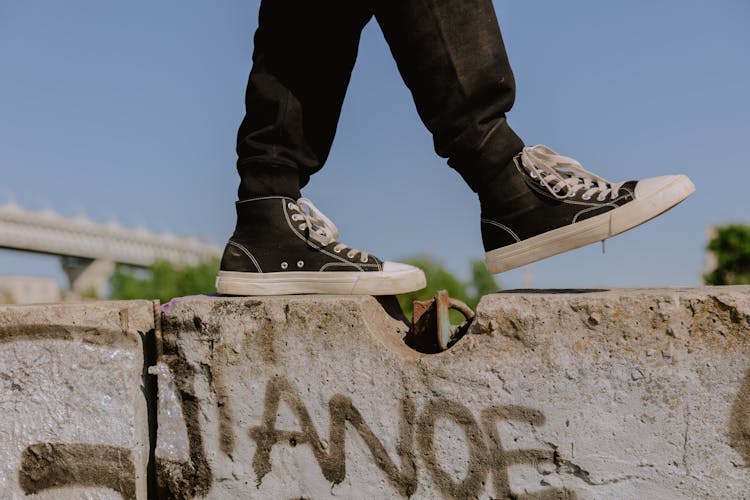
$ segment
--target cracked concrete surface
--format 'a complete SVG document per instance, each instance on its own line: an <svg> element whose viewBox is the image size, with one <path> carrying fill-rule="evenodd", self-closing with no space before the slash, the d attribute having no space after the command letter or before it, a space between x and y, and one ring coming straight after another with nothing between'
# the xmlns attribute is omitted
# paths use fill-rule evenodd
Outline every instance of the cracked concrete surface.
<svg viewBox="0 0 750 500"><path fill-rule="evenodd" d="M750 287L690 289L504 292L483 297L470 332L449 351L434 355L417 354L402 343L406 325L386 314L386 308L371 297L190 298L172 304L163 315L165 356L174 376L190 375L191 382L180 387L192 460L166 463L157 473L161 486L173 496L185 491L200 492L210 498L331 497L426 498L750 498L748 467L750 435ZM169 441L160 435L156 458Z"/></svg>
<svg viewBox="0 0 750 500"><path fill-rule="evenodd" d="M144 362L142 337L154 331L154 304L149 301L129 301L19 306L0 306L0 465L0 499L23 498L29 495L41 499L124 499L146 498L146 472L149 450L147 407L142 385Z"/></svg>
<svg viewBox="0 0 750 500"><path fill-rule="evenodd" d="M147 301L2 307L0 314L0 498L194 498L400 498L637 499L750 498L750 287L691 289L503 292L483 297L468 333L450 350L433 356L416 352L403 343L407 326L392 314L394 302L370 297L308 296L258 298L194 297L172 301L155 316L153 304ZM158 388L158 400L146 407L149 385ZM146 466L150 442L155 448L152 474Z"/></svg>

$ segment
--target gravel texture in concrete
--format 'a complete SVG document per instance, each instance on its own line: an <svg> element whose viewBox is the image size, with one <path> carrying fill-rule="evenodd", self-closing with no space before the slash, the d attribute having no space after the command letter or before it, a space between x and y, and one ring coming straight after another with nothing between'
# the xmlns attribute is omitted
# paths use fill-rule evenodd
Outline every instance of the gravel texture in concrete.
<svg viewBox="0 0 750 500"><path fill-rule="evenodd" d="M154 303L147 301L129 301L19 306L0 306L0 466L0 498L24 498L28 495L38 499L139 499L147 497L147 467L149 448L147 407L142 375L144 367L143 338L150 338L154 331Z"/></svg>
<svg viewBox="0 0 750 500"><path fill-rule="evenodd" d="M175 301L162 307L163 351L153 372L159 378L159 431L156 446L156 474L162 495L169 498L527 498L655 499L750 498L750 287L687 289L516 291L484 296L469 332L449 350L439 354L421 354L403 343L407 326L394 315L391 303L369 297L317 296L246 298L197 297Z"/></svg>

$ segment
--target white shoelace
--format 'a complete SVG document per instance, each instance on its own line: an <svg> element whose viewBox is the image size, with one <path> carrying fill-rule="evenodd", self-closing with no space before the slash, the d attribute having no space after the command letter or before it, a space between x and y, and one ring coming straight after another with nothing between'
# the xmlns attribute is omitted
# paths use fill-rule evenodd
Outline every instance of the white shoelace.
<svg viewBox="0 0 750 500"><path fill-rule="evenodd" d="M335 241L339 236L339 232L335 224L320 211L309 199L302 197L297 200L296 203L288 202L288 208L296 211L291 217L293 221L302 223L297 227L302 231L307 230L308 238L324 247ZM367 263L369 259L369 253L349 247L342 243L337 243L333 248L334 253L340 253L343 249L348 248L347 257L351 259L360 253L360 262Z"/></svg>
<svg viewBox="0 0 750 500"><path fill-rule="evenodd" d="M522 163L533 179L537 179L555 198L562 199L574 196L578 192L583 189L582 199L587 200L597 193L597 201L604 202L608 194L614 200L619 194L619 189L623 183L612 183L586 170L574 159L560 155L545 145L537 145L530 147L525 147L521 154Z"/></svg>

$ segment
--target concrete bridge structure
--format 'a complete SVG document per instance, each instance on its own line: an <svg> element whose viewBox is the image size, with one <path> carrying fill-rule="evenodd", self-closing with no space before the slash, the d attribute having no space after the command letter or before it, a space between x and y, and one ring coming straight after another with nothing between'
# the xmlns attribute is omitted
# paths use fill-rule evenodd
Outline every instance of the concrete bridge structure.
<svg viewBox="0 0 750 500"><path fill-rule="evenodd" d="M38 212L26 210L14 203L0 204L0 248L11 249L60 256L62 267L69 279L71 291L84 293L94 289L101 297L109 277L116 263L145 268L157 260L167 260L178 265L193 265L207 259L219 256L221 249L194 238L180 238L167 234L155 234L144 229L128 229L116 223L97 223L85 217L66 217L49 210Z"/></svg>

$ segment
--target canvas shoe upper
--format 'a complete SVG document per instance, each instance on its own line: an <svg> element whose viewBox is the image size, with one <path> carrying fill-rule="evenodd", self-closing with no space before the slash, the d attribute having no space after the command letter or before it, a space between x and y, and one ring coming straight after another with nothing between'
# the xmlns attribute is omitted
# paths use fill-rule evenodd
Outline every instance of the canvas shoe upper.
<svg viewBox="0 0 750 500"><path fill-rule="evenodd" d="M522 179L521 188L512 198L488 194L480 198L482 209L481 227L487 266L492 274L522 266L556 254L609 238L649 220L679 203L693 193L696 188L685 175L664 176L636 181L614 183L586 170L576 160L559 155L545 145L524 148L514 159L515 175Z"/></svg>
<svg viewBox="0 0 750 500"><path fill-rule="evenodd" d="M385 262L367 252L352 248L338 241L339 233L335 225L307 198L294 199L282 196L267 196L236 202L237 225L225 248L216 285L219 293L242 295L269 295L315 293L385 295L405 293L425 287L425 278L422 271L412 266L393 262Z"/></svg>

